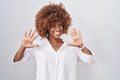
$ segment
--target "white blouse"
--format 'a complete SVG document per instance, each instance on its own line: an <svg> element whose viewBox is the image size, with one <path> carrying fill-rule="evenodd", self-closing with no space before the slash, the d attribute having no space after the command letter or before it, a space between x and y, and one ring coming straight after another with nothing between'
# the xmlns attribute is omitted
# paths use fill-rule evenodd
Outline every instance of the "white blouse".
<svg viewBox="0 0 120 80"><path fill-rule="evenodd" d="M94 62L93 55L88 55L84 53L82 53L82 52L79 48L72 46L66 46L66 45L65 41L63 44L57 52L53 49L47 38L45 38L41 40L40 39L35 42L38 44L40 44L40 46L36 48L26 49L25 53L24 51L24 56L21 61L14 63L16 64L23 63L30 59L32 58L30 57L34 57L36 62L36 80L77 80L77 62L79 61L83 61L89 63L90 63Z"/></svg>

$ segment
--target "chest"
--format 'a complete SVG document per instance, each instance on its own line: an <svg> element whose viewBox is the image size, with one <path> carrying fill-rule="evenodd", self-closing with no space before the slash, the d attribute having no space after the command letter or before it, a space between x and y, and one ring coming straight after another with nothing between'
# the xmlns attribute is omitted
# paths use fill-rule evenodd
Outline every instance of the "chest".
<svg viewBox="0 0 120 80"><path fill-rule="evenodd" d="M50 44L53 49L53 50L58 51L62 45L64 43L58 43L56 44Z"/></svg>
<svg viewBox="0 0 120 80"><path fill-rule="evenodd" d="M74 48L72 49L67 48L69 49L63 49L58 52L52 52L54 51L47 49L49 50L38 50L34 51L34 55L37 62L44 62L53 63L57 60L59 62L65 62L69 63L73 61L77 60L78 55L77 54L76 50Z"/></svg>

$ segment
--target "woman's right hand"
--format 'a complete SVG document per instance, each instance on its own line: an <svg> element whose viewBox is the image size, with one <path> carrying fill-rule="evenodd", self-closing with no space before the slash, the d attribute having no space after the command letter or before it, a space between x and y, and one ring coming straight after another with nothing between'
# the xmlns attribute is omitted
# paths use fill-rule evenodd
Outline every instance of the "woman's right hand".
<svg viewBox="0 0 120 80"><path fill-rule="evenodd" d="M37 44L33 44L33 42L38 36L38 34L36 34L36 30L35 29L32 33L32 29L30 30L25 32L24 35L22 43L22 47L27 48L39 47L39 45Z"/></svg>

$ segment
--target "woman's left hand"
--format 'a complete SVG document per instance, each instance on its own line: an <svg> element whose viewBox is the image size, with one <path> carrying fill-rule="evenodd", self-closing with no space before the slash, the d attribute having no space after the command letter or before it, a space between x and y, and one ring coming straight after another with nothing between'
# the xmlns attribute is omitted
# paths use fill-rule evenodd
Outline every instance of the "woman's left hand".
<svg viewBox="0 0 120 80"><path fill-rule="evenodd" d="M80 33L81 32L75 29L76 28L71 28L70 32L69 30L71 36L73 40L73 42L71 43L66 44L69 46L73 46L81 48L83 45L82 38Z"/></svg>

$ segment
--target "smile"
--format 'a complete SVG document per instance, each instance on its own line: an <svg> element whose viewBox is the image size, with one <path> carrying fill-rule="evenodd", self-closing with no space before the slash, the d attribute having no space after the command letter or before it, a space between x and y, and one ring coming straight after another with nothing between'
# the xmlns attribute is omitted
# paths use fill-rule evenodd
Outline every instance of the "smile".
<svg viewBox="0 0 120 80"><path fill-rule="evenodd" d="M60 32L54 32L55 35L60 35L62 33Z"/></svg>

